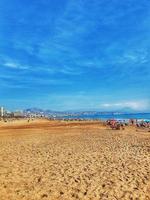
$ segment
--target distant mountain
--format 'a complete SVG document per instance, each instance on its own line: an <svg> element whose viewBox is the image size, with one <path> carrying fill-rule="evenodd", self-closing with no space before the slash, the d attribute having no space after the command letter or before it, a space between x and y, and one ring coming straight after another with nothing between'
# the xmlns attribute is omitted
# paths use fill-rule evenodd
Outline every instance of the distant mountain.
<svg viewBox="0 0 150 200"><path fill-rule="evenodd" d="M49 109L45 110L40 108L27 108L26 110L25 108L23 112L26 113L36 113L36 114L40 113L38 114L42 113L47 115L48 114L64 114L68 112L62 111L54 111Z"/></svg>
<svg viewBox="0 0 150 200"><path fill-rule="evenodd" d="M38 108L28 108L23 111L25 112L38 113L43 112L45 110Z"/></svg>
<svg viewBox="0 0 150 200"><path fill-rule="evenodd" d="M139 113L129 107L125 107L119 110L109 111L82 111L78 110L80 111L72 111L74 110L66 111L56 111L48 109L44 110L45 109L38 108L34 107L36 108L28 108L24 110L24 113L34 113L38 114L53 115L58 115L56 116L63 115L88 115L103 114L101 115L106 114L117 114L115 113L123 114L130 114Z"/></svg>
<svg viewBox="0 0 150 200"><path fill-rule="evenodd" d="M136 111L129 107L125 107L121 109L117 112L130 113L136 113Z"/></svg>

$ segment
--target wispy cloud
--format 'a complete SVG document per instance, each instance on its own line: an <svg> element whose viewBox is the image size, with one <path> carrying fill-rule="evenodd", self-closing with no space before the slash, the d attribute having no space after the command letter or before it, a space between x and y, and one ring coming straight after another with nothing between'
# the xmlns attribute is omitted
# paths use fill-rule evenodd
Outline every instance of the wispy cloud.
<svg viewBox="0 0 150 200"><path fill-rule="evenodd" d="M14 62L7 62L3 64L3 66L13 69L26 70L30 68L28 66L24 66L18 63Z"/></svg>
<svg viewBox="0 0 150 200"><path fill-rule="evenodd" d="M114 103L105 103L101 105L103 108L110 109L110 110L113 109L119 109L128 108L132 109L136 111L146 110L149 109L150 103L148 100L141 100L139 101L125 101Z"/></svg>

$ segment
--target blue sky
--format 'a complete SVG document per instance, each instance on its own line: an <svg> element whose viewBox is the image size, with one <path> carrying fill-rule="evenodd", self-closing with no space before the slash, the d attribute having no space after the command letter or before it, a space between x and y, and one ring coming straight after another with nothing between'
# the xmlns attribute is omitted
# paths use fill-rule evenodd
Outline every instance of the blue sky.
<svg viewBox="0 0 150 200"><path fill-rule="evenodd" d="M119 110L126 107L138 111L150 111L150 0L144 0L141 1L135 0L65 0L2 0L0 2L0 104L10 109L20 109L30 107L41 107L45 109L62 110Z"/></svg>

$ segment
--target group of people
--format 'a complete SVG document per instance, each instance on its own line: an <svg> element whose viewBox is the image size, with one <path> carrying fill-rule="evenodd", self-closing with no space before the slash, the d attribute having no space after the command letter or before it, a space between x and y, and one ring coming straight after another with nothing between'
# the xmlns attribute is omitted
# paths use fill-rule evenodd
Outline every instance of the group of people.
<svg viewBox="0 0 150 200"><path fill-rule="evenodd" d="M137 123L136 122L136 126L139 128L149 128L150 130L150 121L142 121Z"/></svg>
<svg viewBox="0 0 150 200"><path fill-rule="evenodd" d="M134 125L138 128L150 128L150 120L141 120L135 119L137 120L131 119L130 118L130 122L129 120L130 124Z"/></svg>
<svg viewBox="0 0 150 200"><path fill-rule="evenodd" d="M111 126L109 127L116 130L120 130L120 129L124 130L124 129L127 124L125 121L118 121L114 119L110 119L112 120L107 120L106 123L107 126Z"/></svg>
<svg viewBox="0 0 150 200"><path fill-rule="evenodd" d="M145 128L149 130L150 130L150 121L146 120L148 121L143 120L139 120L135 119L137 120L132 119L128 120L119 120L111 119L106 121L106 125L113 129L117 130L124 129L126 128L124 127L129 125L133 126L136 126L138 128Z"/></svg>

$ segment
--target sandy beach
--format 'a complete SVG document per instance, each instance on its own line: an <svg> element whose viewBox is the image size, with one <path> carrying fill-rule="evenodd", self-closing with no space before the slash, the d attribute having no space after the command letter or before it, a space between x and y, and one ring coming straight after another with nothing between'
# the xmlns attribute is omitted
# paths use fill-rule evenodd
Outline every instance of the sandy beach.
<svg viewBox="0 0 150 200"><path fill-rule="evenodd" d="M138 131L133 127L128 127L124 130L111 130L98 122L66 122L42 120L35 120L28 123L26 119L12 122L4 123L0 122L0 200L73 200L77 199L84 200L114 200L118 199L129 200L150 200L150 132Z"/></svg>

